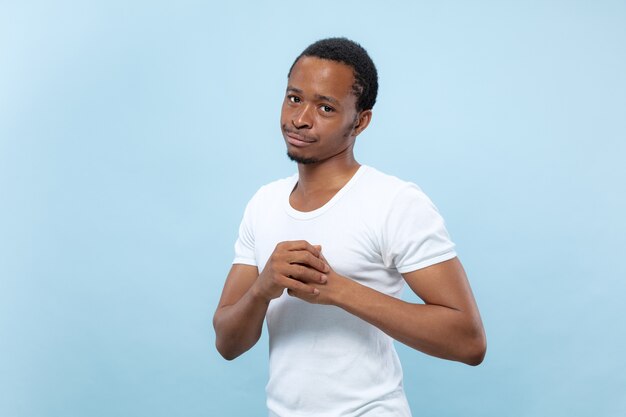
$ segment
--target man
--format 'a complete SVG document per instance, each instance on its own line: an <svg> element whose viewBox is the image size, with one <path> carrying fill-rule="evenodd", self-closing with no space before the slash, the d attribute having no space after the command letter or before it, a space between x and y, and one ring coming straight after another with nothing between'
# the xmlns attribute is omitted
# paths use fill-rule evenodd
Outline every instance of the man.
<svg viewBox="0 0 626 417"><path fill-rule="evenodd" d="M487 346L480 316L463 269L436 208L418 187L358 163L352 153L356 138L370 122L378 88L376 68L364 48L346 38L330 38L311 44L295 61L290 70L281 116L281 127L289 157L298 163L298 174L262 187L247 205L235 247L236 255L214 317L217 350L227 359L233 359L251 348L261 336L263 321L267 320L270 343L270 376L267 388L269 416L411 416L402 385L402 372L391 338L430 355L474 365L481 363ZM405 281L425 304L409 303L398 299Z"/></svg>

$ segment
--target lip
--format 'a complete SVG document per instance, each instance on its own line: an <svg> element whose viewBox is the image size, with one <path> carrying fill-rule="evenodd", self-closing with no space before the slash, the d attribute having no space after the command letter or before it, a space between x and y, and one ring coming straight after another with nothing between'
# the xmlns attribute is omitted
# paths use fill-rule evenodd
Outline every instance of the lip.
<svg viewBox="0 0 626 417"><path fill-rule="evenodd" d="M310 144L315 142L315 140L311 140L293 132L288 131L284 131L285 137L288 143L294 146L298 147L302 147L310 145Z"/></svg>

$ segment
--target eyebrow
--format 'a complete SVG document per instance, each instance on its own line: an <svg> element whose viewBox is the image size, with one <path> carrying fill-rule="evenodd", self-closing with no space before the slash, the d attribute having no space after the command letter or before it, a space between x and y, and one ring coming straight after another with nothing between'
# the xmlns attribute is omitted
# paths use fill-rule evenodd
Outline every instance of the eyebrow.
<svg viewBox="0 0 626 417"><path fill-rule="evenodd" d="M315 94L315 99L318 100L323 101L327 101L336 105L340 104L338 100L332 97L323 95ZM299 94L303 94L303 91L297 88L288 86L287 91L288 92L293 92Z"/></svg>

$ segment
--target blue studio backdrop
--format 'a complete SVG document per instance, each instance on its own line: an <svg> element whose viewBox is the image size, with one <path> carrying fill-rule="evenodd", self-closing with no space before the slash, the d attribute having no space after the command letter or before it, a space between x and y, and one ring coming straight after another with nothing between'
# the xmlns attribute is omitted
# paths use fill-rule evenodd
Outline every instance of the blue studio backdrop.
<svg viewBox="0 0 626 417"><path fill-rule="evenodd" d="M288 68L302 49L317 38L347 35L367 48L379 68L380 92L371 126L357 139L357 160L420 185L442 212L473 286L488 335L488 356L478 368L431 358L398 344L409 401L416 416L626 416L625 314L626 184L626 3L622 1L433 1L296 3L287 1L177 2L133 1L0 1L0 417L191 416L264 416L268 350L266 334L252 350L231 363L223 360L215 350L211 319L233 256L233 246L245 204L260 185L296 172L286 156L278 124Z"/></svg>

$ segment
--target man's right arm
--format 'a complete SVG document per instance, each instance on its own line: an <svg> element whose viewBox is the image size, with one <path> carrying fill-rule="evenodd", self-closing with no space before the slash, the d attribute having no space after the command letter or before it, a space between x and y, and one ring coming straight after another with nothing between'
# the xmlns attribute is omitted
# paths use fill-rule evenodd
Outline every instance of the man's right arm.
<svg viewBox="0 0 626 417"><path fill-rule="evenodd" d="M280 296L286 288L316 295L318 290L306 284L308 282L325 283L327 278L324 274L330 271L329 266L320 259L320 248L310 245L307 241L279 242L260 275L256 266L237 264L233 265L227 277L219 304L213 319L213 323L216 335L216 348L226 360L232 360L248 350L257 342L261 335L264 318L271 300Z"/></svg>
<svg viewBox="0 0 626 417"><path fill-rule="evenodd" d="M263 322L269 303L253 291L253 285L258 276L257 266L234 264L227 277L219 304L213 319L213 324L216 335L216 348L225 359L232 360L251 348L260 338Z"/></svg>

